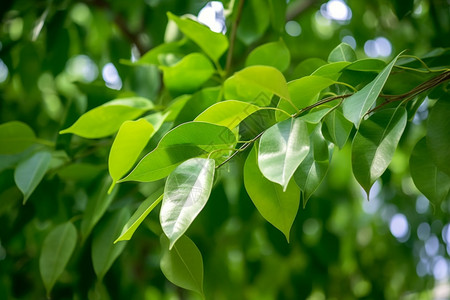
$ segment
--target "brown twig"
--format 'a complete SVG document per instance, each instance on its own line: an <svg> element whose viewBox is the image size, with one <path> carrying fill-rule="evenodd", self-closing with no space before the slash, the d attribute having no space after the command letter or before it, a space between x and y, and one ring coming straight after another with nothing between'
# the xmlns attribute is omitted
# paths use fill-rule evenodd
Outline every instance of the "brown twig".
<svg viewBox="0 0 450 300"><path fill-rule="evenodd" d="M245 0L239 0L239 5L237 13L236 18L233 23L230 35L230 44L227 55L226 65L225 72L227 76L229 72L231 67L232 59L234 48L238 26L241 18L243 7Z"/></svg>
<svg viewBox="0 0 450 300"><path fill-rule="evenodd" d="M307 1L297 1L290 10L287 11L286 16L286 21L289 21L294 19L306 11L310 8L319 3L319 1L315 0L309 0Z"/></svg>

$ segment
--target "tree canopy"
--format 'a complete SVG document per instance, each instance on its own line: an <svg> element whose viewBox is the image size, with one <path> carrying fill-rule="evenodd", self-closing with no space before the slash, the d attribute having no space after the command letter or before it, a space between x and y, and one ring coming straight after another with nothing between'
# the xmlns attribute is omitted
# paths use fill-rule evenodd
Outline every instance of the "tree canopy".
<svg viewBox="0 0 450 300"><path fill-rule="evenodd" d="M138 0L32 1L18 0L5 2L0 10L0 283L0 299L313 299L444 299L450 297L450 93L450 10L447 1L429 0L361 1L345 0L238 0L224 1Z"/></svg>

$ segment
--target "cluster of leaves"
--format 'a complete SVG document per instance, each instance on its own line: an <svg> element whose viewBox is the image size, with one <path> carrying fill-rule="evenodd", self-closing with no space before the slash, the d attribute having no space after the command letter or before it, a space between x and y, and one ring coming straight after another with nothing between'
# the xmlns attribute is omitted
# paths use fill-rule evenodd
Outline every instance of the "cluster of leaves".
<svg viewBox="0 0 450 300"><path fill-rule="evenodd" d="M121 184L128 181L155 182L152 192L130 217L128 209L120 210L98 229L92 245L93 267L100 281L148 214L160 203L161 245L161 270L170 281L179 286L203 294L203 262L199 249L185 234L208 201L215 181L220 180L220 172L232 158L251 146L243 168L243 178L246 191L262 216L288 239L302 199L304 207L326 176L335 147L342 148L350 142L353 175L367 193L389 166L407 126L426 97L435 101L429 117L427 129L412 151L410 161L411 175L417 188L435 204L448 198L450 187L450 134L449 129L450 97L441 84L450 78L449 66L442 63L448 53L444 50L431 53L421 59L401 53L387 64L379 59L358 59L350 45L340 44L329 55L327 62L317 59L305 60L293 73L293 78L288 83L283 73L290 65L290 53L283 40L266 43L254 49L246 58L245 68L229 76L223 68L221 59L229 47L228 39L187 17L178 17L169 13L169 18L185 36L181 40L165 43L151 50L136 62L122 61L131 66L156 65L162 72L165 89L159 104L142 97L117 98L83 113L74 124L59 133L74 134L87 139L100 139L115 135L109 154L108 167L111 180L104 180L96 200L88 203L80 225L80 236L84 242L108 207ZM59 152L48 150L54 146L47 141L36 138L33 130L24 123L13 121L0 125L1 154L18 154L13 178L23 194L25 203L56 159ZM54 228L45 239L40 258L40 271L48 293L63 272L76 246L77 229L72 219ZM407 83L408 90L399 90L395 85L400 80Z"/></svg>

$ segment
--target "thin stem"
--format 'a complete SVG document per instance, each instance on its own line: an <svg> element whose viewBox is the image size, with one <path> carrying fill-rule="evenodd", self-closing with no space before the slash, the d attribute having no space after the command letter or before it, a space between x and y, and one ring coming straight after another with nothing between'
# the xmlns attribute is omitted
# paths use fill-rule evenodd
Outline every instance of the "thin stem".
<svg viewBox="0 0 450 300"><path fill-rule="evenodd" d="M241 18L243 7L245 0L240 0L236 18L233 23L232 26L230 37L230 44L227 55L226 66L225 71L225 75L229 74L231 66L235 42L237 31L238 26Z"/></svg>
<svg viewBox="0 0 450 300"><path fill-rule="evenodd" d="M259 109L264 110L271 110L278 111L282 113L283 113L290 118L292 118L292 115L287 112L284 110L279 108L273 107L262 107Z"/></svg>
<svg viewBox="0 0 450 300"><path fill-rule="evenodd" d="M310 110L323 104L325 104L333 101L339 99L344 99L349 97L353 95L354 94L345 94L343 95L339 95L326 98L319 101L302 109L300 109L297 113L293 115L294 118L306 111Z"/></svg>
<svg viewBox="0 0 450 300"><path fill-rule="evenodd" d="M37 143L43 145L51 147L55 147L55 143L47 140L41 139L40 140L39 138L35 140Z"/></svg>
<svg viewBox="0 0 450 300"><path fill-rule="evenodd" d="M261 132L251 140L245 143L239 148L234 150L235 152L231 155L224 161L217 166L216 169L218 169L229 161L240 152L245 150L247 148L254 142L261 137L264 132L263 130L262 132Z"/></svg>
<svg viewBox="0 0 450 300"><path fill-rule="evenodd" d="M341 85L345 86L349 88L355 92L359 91L356 89L356 88L349 84L342 82L335 82L335 84Z"/></svg>

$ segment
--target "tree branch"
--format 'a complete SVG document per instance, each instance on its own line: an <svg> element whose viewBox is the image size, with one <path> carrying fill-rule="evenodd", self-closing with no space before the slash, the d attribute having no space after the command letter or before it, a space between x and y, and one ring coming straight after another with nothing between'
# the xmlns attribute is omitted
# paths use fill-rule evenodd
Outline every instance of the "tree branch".
<svg viewBox="0 0 450 300"><path fill-rule="evenodd" d="M315 0L308 0L306 1L297 1L290 10L287 11L286 16L286 21L289 21L294 19L306 11L310 8L319 3L319 1Z"/></svg>
<svg viewBox="0 0 450 300"><path fill-rule="evenodd" d="M229 72L231 67L232 59L234 48L235 41L236 39L237 29L241 18L243 7L245 0L240 0L236 18L233 23L230 35L230 44L227 55L226 65L225 69L225 73L227 76Z"/></svg>

